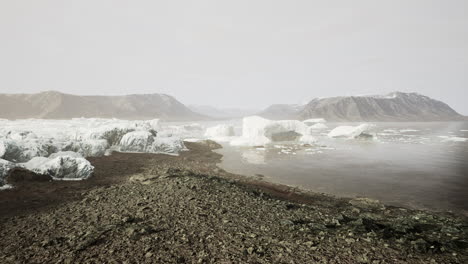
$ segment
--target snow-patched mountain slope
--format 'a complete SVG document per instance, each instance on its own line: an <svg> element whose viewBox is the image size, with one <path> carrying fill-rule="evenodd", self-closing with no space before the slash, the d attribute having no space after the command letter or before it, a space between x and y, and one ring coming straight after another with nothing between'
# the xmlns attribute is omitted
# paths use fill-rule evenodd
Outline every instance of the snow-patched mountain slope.
<svg viewBox="0 0 468 264"><path fill-rule="evenodd" d="M199 120L206 119L205 116L195 113L171 96L163 94L147 94L116 96L81 96L61 93L52 91L35 94L0 94L0 118L15 119L33 118L50 119L65 119L81 117L117 118L122 119L151 119L158 118L168 120Z"/></svg>
<svg viewBox="0 0 468 264"><path fill-rule="evenodd" d="M449 106L442 102L417 93L409 93L395 92L387 95L375 96L349 96L314 99L305 106L302 110L297 113L297 118L302 120L312 118L324 118L329 121L447 121L462 120L466 118L459 114Z"/></svg>
<svg viewBox="0 0 468 264"><path fill-rule="evenodd" d="M297 117L298 112L300 112L304 107L304 105L292 104L275 104L270 106L258 114L260 116L269 119L275 120L296 119Z"/></svg>

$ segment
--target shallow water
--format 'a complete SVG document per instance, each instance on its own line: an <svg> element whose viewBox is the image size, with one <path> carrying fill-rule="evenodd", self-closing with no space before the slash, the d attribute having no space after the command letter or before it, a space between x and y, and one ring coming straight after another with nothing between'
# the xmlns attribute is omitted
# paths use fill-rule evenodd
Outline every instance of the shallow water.
<svg viewBox="0 0 468 264"><path fill-rule="evenodd" d="M347 197L358 197L363 196L377 199L389 204L435 210L449 210L468 215L468 140L468 122L456 122L430 123L376 123L376 138L369 140L328 139L325 135L329 130L341 124L328 123L329 129L317 133L318 144L305 147L298 144L283 142L262 148L242 147L232 147L227 144L219 151L224 157L220 166L230 172L247 175L262 175L264 180L295 186L318 192Z"/></svg>

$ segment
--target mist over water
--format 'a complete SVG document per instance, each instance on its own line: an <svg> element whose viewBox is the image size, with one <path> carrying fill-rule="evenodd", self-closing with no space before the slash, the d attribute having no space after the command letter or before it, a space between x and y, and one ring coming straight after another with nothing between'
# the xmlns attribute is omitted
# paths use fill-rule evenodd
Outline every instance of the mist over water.
<svg viewBox="0 0 468 264"><path fill-rule="evenodd" d="M317 146L303 147L293 143L274 144L265 148L245 148L234 147L224 144L224 148L218 151L225 156L220 166L230 172L254 176L262 175L264 180L296 186L317 192L321 192L343 197L369 197L394 205L435 210L450 210L465 214L468 213L468 142L468 122L432 123L377 123L376 138L372 140L351 140L326 138L325 133L317 136L319 140ZM330 128L339 124L329 124Z"/></svg>

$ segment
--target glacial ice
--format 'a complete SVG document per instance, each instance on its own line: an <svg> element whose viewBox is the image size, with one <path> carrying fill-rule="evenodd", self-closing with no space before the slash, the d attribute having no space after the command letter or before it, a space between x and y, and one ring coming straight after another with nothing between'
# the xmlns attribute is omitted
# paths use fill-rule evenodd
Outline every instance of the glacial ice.
<svg viewBox="0 0 468 264"><path fill-rule="evenodd" d="M156 137L153 142L148 152L154 153L169 154L176 155L181 151L187 150L184 144L182 139L175 137L165 137L167 138L160 137Z"/></svg>
<svg viewBox="0 0 468 264"><path fill-rule="evenodd" d="M234 146L258 146L280 141L295 141L305 139L303 140L311 141L310 133L307 125L302 122L295 120L282 120L276 121L270 120L257 116L252 116L243 118L242 136L232 140L230 144Z"/></svg>
<svg viewBox="0 0 468 264"><path fill-rule="evenodd" d="M440 136L438 137L443 139L441 140L444 142L464 142L468 141L468 138L459 137L453 136Z"/></svg>
<svg viewBox="0 0 468 264"><path fill-rule="evenodd" d="M58 156L51 159L43 157L36 157L25 163L20 163L19 165L25 168L38 174L47 175L51 176L55 180L80 180L89 178L93 174L94 168L87 159L74 157L67 155L64 156Z"/></svg>
<svg viewBox="0 0 468 264"><path fill-rule="evenodd" d="M213 127L207 128L206 132L205 132L204 136L208 138L214 138L214 139L222 137L230 137L235 136L235 133L234 126L225 124L221 124Z"/></svg>
<svg viewBox="0 0 468 264"><path fill-rule="evenodd" d="M328 137L333 138L350 138L348 139L357 138L363 136L371 135L370 131L374 126L375 125L367 124L362 124L358 126L339 126L334 129L328 133Z"/></svg>
<svg viewBox="0 0 468 264"><path fill-rule="evenodd" d="M0 120L0 158L5 161L1 164L0 185L5 184L3 175L6 171L6 163L31 169L38 173L49 173L56 179L83 179L92 174L92 166L83 158L103 156L113 150L136 152L164 153L173 155L185 149L183 142L180 138L172 134L168 137L160 137L159 132L163 129L158 119L150 120L132 121L113 119L89 118L75 118L70 120L46 120L30 119L10 121L6 120ZM203 127L197 124L174 126L177 131L188 134L192 131L203 133ZM63 168L59 168L63 162Z"/></svg>
<svg viewBox="0 0 468 264"><path fill-rule="evenodd" d="M322 118L315 118L313 119L308 119L303 121L303 123L305 123L307 125L312 125L320 123L326 123L326 120Z"/></svg>
<svg viewBox="0 0 468 264"><path fill-rule="evenodd" d="M147 151L151 146L154 141L154 135L147 131L135 131L126 134L123 136L120 142L120 149L121 151L132 152L147 152Z"/></svg>

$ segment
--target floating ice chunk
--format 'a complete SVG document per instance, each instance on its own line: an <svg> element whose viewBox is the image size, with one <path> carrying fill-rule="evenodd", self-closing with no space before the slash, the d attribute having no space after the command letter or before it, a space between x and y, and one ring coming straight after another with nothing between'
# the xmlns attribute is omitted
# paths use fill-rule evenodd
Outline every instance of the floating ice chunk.
<svg viewBox="0 0 468 264"><path fill-rule="evenodd" d="M148 152L149 148L150 148L154 141L154 137L150 132L146 131L135 131L126 134L123 136L120 142L120 150L122 151L135 152Z"/></svg>
<svg viewBox="0 0 468 264"><path fill-rule="evenodd" d="M468 138L459 137L453 136L440 136L438 137L444 139L441 141L446 142L464 142L468 141Z"/></svg>
<svg viewBox="0 0 468 264"><path fill-rule="evenodd" d="M313 125L312 125L308 128L309 130L310 131L314 131L326 129L328 128L328 126L322 123L317 123ZM310 133L312 132L310 132L308 132Z"/></svg>
<svg viewBox="0 0 468 264"><path fill-rule="evenodd" d="M413 132L417 132L421 130L409 129L400 129L399 132L402 133Z"/></svg>
<svg viewBox="0 0 468 264"><path fill-rule="evenodd" d="M356 138L361 136L365 136L365 137L369 136L372 137L369 132L374 126L375 125L367 124L362 124L358 126L339 126L334 129L328 133L328 137L335 138Z"/></svg>
<svg viewBox="0 0 468 264"><path fill-rule="evenodd" d="M317 142L317 139L314 137L310 135L305 135L300 138L300 142L308 144L313 144Z"/></svg>
<svg viewBox="0 0 468 264"><path fill-rule="evenodd" d="M47 175L51 176L55 180L80 180L89 178L93 174L94 168L90 163L90 162L83 158L79 158L68 156L59 156L54 158L50 159L42 157L36 157L25 163L20 164L21 166L38 174Z"/></svg>
<svg viewBox="0 0 468 264"><path fill-rule="evenodd" d="M235 134L234 127L231 125L221 124L223 125L219 125L212 127L208 128L205 133L205 137L210 138L226 137L230 137L235 136Z"/></svg>
<svg viewBox="0 0 468 264"><path fill-rule="evenodd" d="M173 137L161 138L163 137L156 137L152 143L150 147L148 152L155 153L173 154L177 154L181 151L186 150L186 148L183 142L184 141L179 138Z"/></svg>
<svg viewBox="0 0 468 264"><path fill-rule="evenodd" d="M236 139L231 141L231 145L239 146L243 145L250 146L263 145L279 141L294 141L300 139L304 135L308 135L308 127L302 122L295 120L285 120L275 121L269 120L256 116L251 116L243 119L242 137Z"/></svg>
<svg viewBox="0 0 468 264"><path fill-rule="evenodd" d="M326 123L326 120L322 118L315 118L313 119L309 119L302 121L307 125L313 125L319 123Z"/></svg>

